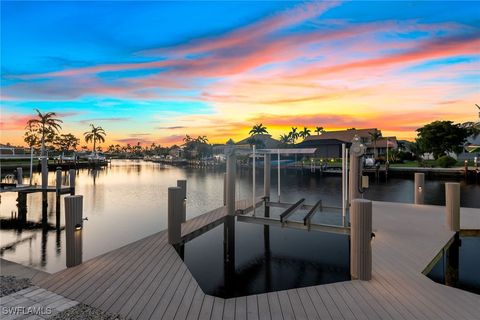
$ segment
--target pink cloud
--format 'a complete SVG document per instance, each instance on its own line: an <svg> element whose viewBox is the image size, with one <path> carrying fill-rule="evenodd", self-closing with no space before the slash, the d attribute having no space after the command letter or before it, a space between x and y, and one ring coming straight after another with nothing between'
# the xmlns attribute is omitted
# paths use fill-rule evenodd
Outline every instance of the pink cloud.
<svg viewBox="0 0 480 320"><path fill-rule="evenodd" d="M3 130L24 130L27 124L28 120L32 119L32 115L25 115L7 114L3 113L0 122L0 128Z"/></svg>
<svg viewBox="0 0 480 320"><path fill-rule="evenodd" d="M239 29L217 37L201 39L192 41L184 45L176 46L167 50L163 48L149 50L144 52L152 54L158 54L171 53L175 55L180 55L207 52L233 47L253 41L263 37L273 32L283 28L297 24L301 22L318 16L339 3L335 1L330 1L321 3L309 3L300 5L293 9Z"/></svg>

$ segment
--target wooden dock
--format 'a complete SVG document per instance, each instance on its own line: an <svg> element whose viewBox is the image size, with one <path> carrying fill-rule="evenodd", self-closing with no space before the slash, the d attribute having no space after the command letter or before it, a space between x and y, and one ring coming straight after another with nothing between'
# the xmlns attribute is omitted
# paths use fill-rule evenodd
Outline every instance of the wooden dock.
<svg viewBox="0 0 480 320"><path fill-rule="evenodd" d="M176 252L167 242L167 234L165 230L90 260L76 267L61 271L35 282L39 286L74 300L132 319L345 319L453 319L478 320L480 313L480 296L475 294L435 283L421 273L455 234L444 226L444 207L380 202L373 202L373 226L376 236L373 242L373 279L369 281L348 281L228 299L224 299L204 294L196 281ZM227 211L222 207L185 222L182 226L182 236L186 237L221 220ZM480 229L480 209L461 208L462 229ZM237 204L239 208L248 206L246 202Z"/></svg>
<svg viewBox="0 0 480 320"><path fill-rule="evenodd" d="M45 191L42 187L38 185L17 185L17 186L9 188L4 188L0 189L0 193L9 192L27 193L33 193L46 191L47 192L57 192L57 190L56 186L48 186ZM69 187L64 186L60 187L60 194L69 194L71 190L70 187Z"/></svg>

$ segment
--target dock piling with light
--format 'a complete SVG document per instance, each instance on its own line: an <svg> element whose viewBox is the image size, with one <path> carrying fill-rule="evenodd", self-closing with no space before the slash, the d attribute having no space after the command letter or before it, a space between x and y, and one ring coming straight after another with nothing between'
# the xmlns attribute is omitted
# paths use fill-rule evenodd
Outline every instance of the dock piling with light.
<svg viewBox="0 0 480 320"><path fill-rule="evenodd" d="M351 240L350 265L350 271L353 279L364 280L371 280L372 274L372 250L371 243L373 234L372 231L372 201L363 199L353 199L351 202L351 210L350 215L351 225L350 242Z"/></svg>
<svg viewBox="0 0 480 320"><path fill-rule="evenodd" d="M73 267L82 263L82 247L83 213L83 196L79 195L65 196L65 224L66 246L66 267Z"/></svg>
<svg viewBox="0 0 480 320"><path fill-rule="evenodd" d="M425 183L425 174L423 173L415 173L414 178L414 203L417 204L424 204Z"/></svg>

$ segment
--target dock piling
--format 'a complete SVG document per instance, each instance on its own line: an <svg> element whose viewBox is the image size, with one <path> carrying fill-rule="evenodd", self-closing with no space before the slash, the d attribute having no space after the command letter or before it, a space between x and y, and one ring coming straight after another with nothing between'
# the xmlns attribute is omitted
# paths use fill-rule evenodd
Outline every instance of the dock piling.
<svg viewBox="0 0 480 320"><path fill-rule="evenodd" d="M227 159L227 164L226 168L227 174L227 184L226 188L227 194L226 200L227 210L227 215L235 215L235 195L236 173L236 157L234 148L229 148L226 153Z"/></svg>
<svg viewBox="0 0 480 320"><path fill-rule="evenodd" d="M43 191L44 190L46 190L48 185L48 158L46 157L42 157L41 162L41 182Z"/></svg>
<svg viewBox="0 0 480 320"><path fill-rule="evenodd" d="M227 190L227 175L228 174L224 173L223 180L223 205L226 206Z"/></svg>
<svg viewBox="0 0 480 320"><path fill-rule="evenodd" d="M73 195L75 194L75 180L76 170L74 169L70 169L69 172L69 178L70 194Z"/></svg>
<svg viewBox="0 0 480 320"><path fill-rule="evenodd" d="M348 199L356 199L360 197L360 176L363 172L360 172L360 161L365 152L365 146L362 144L358 135L355 135L350 150L350 154L348 184Z"/></svg>
<svg viewBox="0 0 480 320"><path fill-rule="evenodd" d="M372 276L372 250L371 246L372 234L372 203L370 200L360 199L353 199L351 202L351 232L350 239L351 243L350 262L350 271L353 279L364 280L370 280Z"/></svg>
<svg viewBox="0 0 480 320"><path fill-rule="evenodd" d="M424 204L425 181L425 174L423 173L415 173L414 178L414 203L417 204Z"/></svg>
<svg viewBox="0 0 480 320"><path fill-rule="evenodd" d="M61 167L57 167L56 172L56 210L57 220L59 220L60 214L60 202L61 190L62 178L62 174Z"/></svg>
<svg viewBox="0 0 480 320"><path fill-rule="evenodd" d="M79 195L65 197L65 224L66 246L66 267L73 267L82 263L82 249L83 209L83 196Z"/></svg>
<svg viewBox="0 0 480 320"><path fill-rule="evenodd" d="M269 201L270 197L271 177L271 154L265 152L264 157L264 193L265 201Z"/></svg>
<svg viewBox="0 0 480 320"><path fill-rule="evenodd" d="M169 244L175 245L181 243L181 228L182 208L183 200L182 193L182 189L179 187L169 187L168 190L168 240Z"/></svg>
<svg viewBox="0 0 480 320"><path fill-rule="evenodd" d="M460 231L460 183L445 183L446 201L446 219L447 227L451 230L456 232Z"/></svg>
<svg viewBox="0 0 480 320"><path fill-rule="evenodd" d="M181 194L182 200L182 208L181 223L185 222L186 220L186 207L187 189L187 180L177 180L177 187L180 187L182 191L182 196Z"/></svg>
<svg viewBox="0 0 480 320"><path fill-rule="evenodd" d="M61 167L57 167L56 170L56 189L57 197L60 193L62 181L62 174Z"/></svg>
<svg viewBox="0 0 480 320"><path fill-rule="evenodd" d="M17 184L19 185L23 185L23 169L22 167L18 167L17 170Z"/></svg>

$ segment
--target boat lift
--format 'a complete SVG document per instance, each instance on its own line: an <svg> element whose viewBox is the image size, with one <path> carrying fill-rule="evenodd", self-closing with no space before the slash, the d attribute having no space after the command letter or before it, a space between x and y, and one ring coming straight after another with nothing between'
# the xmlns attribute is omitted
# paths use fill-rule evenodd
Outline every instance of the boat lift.
<svg viewBox="0 0 480 320"><path fill-rule="evenodd" d="M240 212L236 214L238 221L273 226L290 228L310 231L312 230L340 234L350 234L350 227L345 225L342 226L323 224L312 223L311 221L315 213L319 211L323 211L322 201L320 199L314 206L304 204L305 199L301 199L294 204L274 202L266 202L264 203L266 207L283 207L287 208L280 214L280 219L277 218L265 217L253 215L253 207L248 211ZM300 221L289 219L292 214L299 209L310 209L303 219L303 221ZM340 209L335 207L329 207L332 209Z"/></svg>

